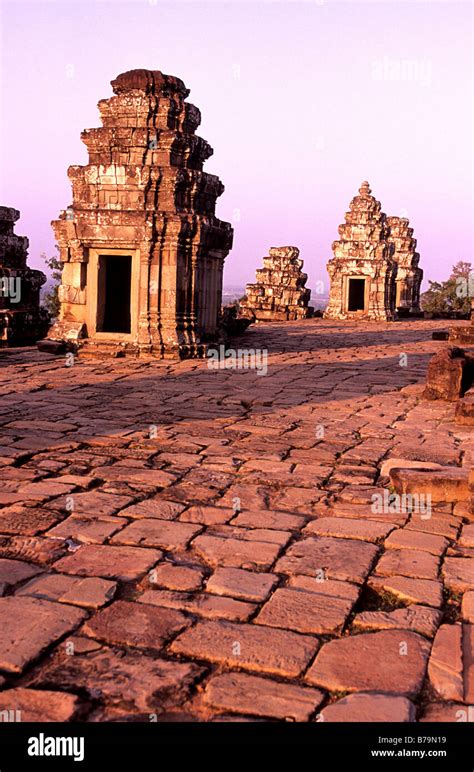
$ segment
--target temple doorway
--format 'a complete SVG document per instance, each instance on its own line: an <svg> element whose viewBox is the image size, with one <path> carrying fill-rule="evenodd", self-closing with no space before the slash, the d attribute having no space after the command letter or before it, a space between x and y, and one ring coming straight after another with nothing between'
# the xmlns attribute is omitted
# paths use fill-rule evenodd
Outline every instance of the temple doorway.
<svg viewBox="0 0 474 772"><path fill-rule="evenodd" d="M131 287L132 257L128 255L108 254L110 255L99 255L98 268L98 293L97 332L126 333L131 333Z"/></svg>
<svg viewBox="0 0 474 772"><path fill-rule="evenodd" d="M365 279L353 278L349 278L348 291L348 312L362 311L365 310Z"/></svg>

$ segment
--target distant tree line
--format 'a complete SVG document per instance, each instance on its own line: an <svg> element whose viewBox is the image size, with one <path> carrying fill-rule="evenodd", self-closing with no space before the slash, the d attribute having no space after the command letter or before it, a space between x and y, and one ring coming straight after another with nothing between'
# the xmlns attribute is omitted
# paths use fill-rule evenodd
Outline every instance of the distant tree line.
<svg viewBox="0 0 474 772"><path fill-rule="evenodd" d="M443 282L429 281L429 289L421 295L422 308L425 312L433 314L456 314L469 316L471 307L471 299L474 295L474 275L470 262L459 261L453 267L449 278Z"/></svg>

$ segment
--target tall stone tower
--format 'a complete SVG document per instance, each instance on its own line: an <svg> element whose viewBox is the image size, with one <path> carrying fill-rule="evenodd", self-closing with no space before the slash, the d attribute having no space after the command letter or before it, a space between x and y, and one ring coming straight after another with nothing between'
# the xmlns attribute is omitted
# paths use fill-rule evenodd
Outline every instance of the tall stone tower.
<svg viewBox="0 0 474 772"><path fill-rule="evenodd" d="M329 318L344 319L392 320L395 316L395 280L397 272L397 264L393 258L394 246L389 240L389 230L385 215L381 210L381 204L372 196L368 182L363 182L359 190L359 194L352 199L349 210L345 216L345 224L339 226L340 240L333 242L334 257L329 261L327 268L330 278L330 293L329 302L324 315Z"/></svg>
<svg viewBox="0 0 474 772"><path fill-rule="evenodd" d="M215 218L215 205L224 188L218 177L202 171L203 164L213 151L207 142L195 134L201 118L200 111L184 100L190 92L179 78L148 70L138 69L121 74L111 82L115 96L98 102L103 127L83 131L81 137L89 152L89 163L85 166L71 166L67 172L72 182L73 202L52 224L60 250L63 272L60 290L61 314L48 336L53 341L68 341L84 353L106 352L171 358L202 355L205 341L216 336L221 303L223 262L232 245L233 232L230 224Z"/></svg>
<svg viewBox="0 0 474 772"><path fill-rule="evenodd" d="M50 322L49 313L40 306L40 288L46 281L46 275L38 270L31 269L27 266L28 238L14 234L15 222L20 218L20 212L13 208L0 206L0 347L16 346L33 344L44 335Z"/></svg>
<svg viewBox="0 0 474 772"><path fill-rule="evenodd" d="M390 231L388 240L394 247L393 258L398 265L396 280L396 307L398 315L405 315L421 313L420 302L420 289L424 271L418 267L420 256L416 251L416 241L413 237L413 228L409 227L409 219L391 216L386 219Z"/></svg>

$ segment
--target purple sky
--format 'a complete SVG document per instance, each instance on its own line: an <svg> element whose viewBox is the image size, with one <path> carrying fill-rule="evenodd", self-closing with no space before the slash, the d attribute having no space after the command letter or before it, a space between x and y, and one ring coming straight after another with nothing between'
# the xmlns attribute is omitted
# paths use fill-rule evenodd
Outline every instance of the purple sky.
<svg viewBox="0 0 474 772"><path fill-rule="evenodd" d="M312 286L322 279L327 287L326 261L332 256L331 246L349 203L363 179L368 179L386 214L408 216L415 232L426 278L444 279L455 261L471 260L473 171L472 144L472 4L468 2L338 2L334 0L226 2L195 2L63 0L29 3L1 1L1 103L2 111L0 203L22 211L16 232L30 237L30 265L41 267L40 252L55 253L50 221L72 201L66 167L87 162L86 148L80 141L80 130L100 125L97 101L112 95L110 79L131 68L149 68L180 76L191 90L189 100L202 110L203 121L198 131L216 151L204 168L219 175L227 189L218 202L217 216L234 223L234 247L226 261L225 284L253 282L255 270L270 246L298 245Z"/></svg>

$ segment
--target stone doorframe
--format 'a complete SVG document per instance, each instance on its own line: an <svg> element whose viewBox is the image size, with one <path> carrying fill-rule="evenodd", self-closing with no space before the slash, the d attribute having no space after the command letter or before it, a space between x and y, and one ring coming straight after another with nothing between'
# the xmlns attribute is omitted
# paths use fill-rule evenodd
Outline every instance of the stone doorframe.
<svg viewBox="0 0 474 772"><path fill-rule="evenodd" d="M138 333L138 310L140 275L140 250L135 248L130 249L126 247L112 249L98 248L89 248L89 258L87 266L87 325L88 337L100 340L121 340L128 341L137 339ZM130 333L102 332L97 332L97 324L99 293L98 281L99 259L100 255L130 255L132 259L131 272L130 303L131 322Z"/></svg>
<svg viewBox="0 0 474 772"><path fill-rule="evenodd" d="M369 276L365 274L348 274L343 276L342 291L342 310L345 315L351 315L358 316L363 314L367 314L369 308L370 288L371 281ZM365 283L364 288L364 309L357 311L349 311L349 283L351 279L363 279Z"/></svg>

